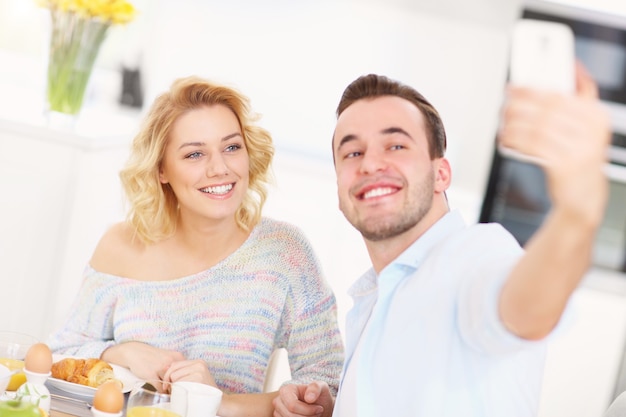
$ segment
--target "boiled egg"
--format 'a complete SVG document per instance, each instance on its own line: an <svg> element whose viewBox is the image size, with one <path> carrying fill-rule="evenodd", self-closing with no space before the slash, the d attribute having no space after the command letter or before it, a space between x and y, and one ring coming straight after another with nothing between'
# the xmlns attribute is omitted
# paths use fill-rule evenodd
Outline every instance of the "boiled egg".
<svg viewBox="0 0 626 417"><path fill-rule="evenodd" d="M124 396L118 384L112 380L99 386L97 389L93 399L93 408L102 412L109 413L118 413L122 411L124 404Z"/></svg>
<svg viewBox="0 0 626 417"><path fill-rule="evenodd" d="M24 368L28 371L35 373L46 374L50 372L51 370L53 359L51 351L47 345L43 343L36 343L30 347L26 354L24 362Z"/></svg>

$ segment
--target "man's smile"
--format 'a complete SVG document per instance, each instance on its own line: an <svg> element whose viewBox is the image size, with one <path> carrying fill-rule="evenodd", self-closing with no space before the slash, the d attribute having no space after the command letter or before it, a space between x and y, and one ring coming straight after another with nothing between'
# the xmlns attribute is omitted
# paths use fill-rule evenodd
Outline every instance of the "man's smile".
<svg viewBox="0 0 626 417"><path fill-rule="evenodd" d="M398 189L394 187L390 187L386 186L387 187L379 187L371 189L359 195L359 199L364 200L365 200L386 195L391 194L397 191Z"/></svg>

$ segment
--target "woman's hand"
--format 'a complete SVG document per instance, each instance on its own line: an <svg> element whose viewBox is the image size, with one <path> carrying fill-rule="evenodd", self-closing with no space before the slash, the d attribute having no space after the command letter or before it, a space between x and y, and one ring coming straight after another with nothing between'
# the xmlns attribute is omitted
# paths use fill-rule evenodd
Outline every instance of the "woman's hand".
<svg viewBox="0 0 626 417"><path fill-rule="evenodd" d="M184 356L181 352L160 349L141 342L125 342L110 347L102 353L101 359L111 363L126 367L135 375L139 378L148 381L162 380L161 378L172 364L176 362L185 360Z"/></svg>
<svg viewBox="0 0 626 417"><path fill-rule="evenodd" d="M197 382L217 387L217 385L205 362L199 359L197 360L185 360L172 362L163 372L159 374L161 381L173 383L179 381L188 381Z"/></svg>

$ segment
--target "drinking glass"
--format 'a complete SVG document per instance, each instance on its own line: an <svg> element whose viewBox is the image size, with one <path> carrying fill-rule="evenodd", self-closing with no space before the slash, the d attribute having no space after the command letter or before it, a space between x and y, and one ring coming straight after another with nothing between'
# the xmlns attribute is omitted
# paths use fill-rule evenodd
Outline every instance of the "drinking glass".
<svg viewBox="0 0 626 417"><path fill-rule="evenodd" d="M33 336L19 332L7 331L0 331L0 364L4 365L12 371L19 371L13 374L6 389L9 391L16 391L22 384L26 382L26 377L23 371L25 355L32 345L38 342L38 339Z"/></svg>
<svg viewBox="0 0 626 417"><path fill-rule="evenodd" d="M126 417L185 417L185 410L180 410L180 414L171 410L171 396L167 393L158 391L153 387L162 385L159 383L155 384L145 383L133 388L128 398L126 410Z"/></svg>

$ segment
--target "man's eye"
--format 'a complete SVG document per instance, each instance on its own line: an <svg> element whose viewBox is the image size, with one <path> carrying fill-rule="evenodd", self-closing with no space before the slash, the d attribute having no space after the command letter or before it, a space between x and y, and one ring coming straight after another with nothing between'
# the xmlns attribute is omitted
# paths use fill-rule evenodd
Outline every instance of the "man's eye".
<svg viewBox="0 0 626 417"><path fill-rule="evenodd" d="M353 152L351 152L346 154L344 157L344 159L348 159L360 156L361 154L361 152L357 151Z"/></svg>
<svg viewBox="0 0 626 417"><path fill-rule="evenodd" d="M398 150L406 148L402 145L394 145L389 148L392 150Z"/></svg>

